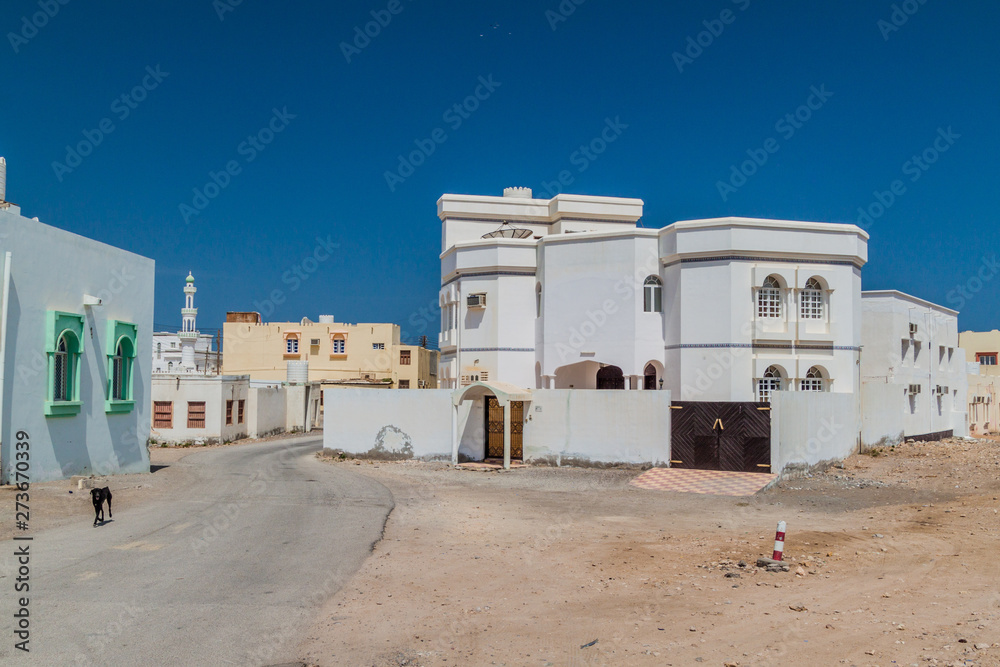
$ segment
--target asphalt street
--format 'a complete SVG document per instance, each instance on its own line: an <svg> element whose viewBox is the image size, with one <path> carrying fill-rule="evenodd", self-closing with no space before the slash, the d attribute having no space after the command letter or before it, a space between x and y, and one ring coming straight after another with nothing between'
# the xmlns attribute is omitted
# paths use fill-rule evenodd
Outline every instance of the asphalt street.
<svg viewBox="0 0 1000 667"><path fill-rule="evenodd" d="M319 606L351 577L380 538L393 503L391 493L377 482L314 459L322 441L297 439L223 448L193 454L172 465L184 467L175 490L128 511L115 512L113 520L95 528L89 520L36 534L30 543L30 653L14 650L13 582L4 578L1 659L4 664L87 665L272 665L295 660L295 649ZM0 542L11 551L24 542Z"/></svg>

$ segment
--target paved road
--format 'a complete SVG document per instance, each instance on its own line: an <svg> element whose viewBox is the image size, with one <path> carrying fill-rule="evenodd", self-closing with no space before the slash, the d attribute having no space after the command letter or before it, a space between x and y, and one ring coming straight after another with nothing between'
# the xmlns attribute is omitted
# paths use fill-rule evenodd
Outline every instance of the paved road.
<svg viewBox="0 0 1000 667"><path fill-rule="evenodd" d="M362 563L381 534L393 500L388 490L374 481L314 460L321 441L299 439L225 448L194 454L173 465L188 467L173 496L115 514L113 521L94 529L86 522L37 534L31 545L31 655L13 650L11 578L4 579L1 660L4 664L117 665L268 665L291 661L316 608L343 585Z"/></svg>

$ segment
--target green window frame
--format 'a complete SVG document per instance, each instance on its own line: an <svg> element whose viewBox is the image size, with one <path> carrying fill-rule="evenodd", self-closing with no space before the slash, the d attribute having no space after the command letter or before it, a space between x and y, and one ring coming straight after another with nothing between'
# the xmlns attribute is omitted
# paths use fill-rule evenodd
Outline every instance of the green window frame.
<svg viewBox="0 0 1000 667"><path fill-rule="evenodd" d="M137 326L133 323L115 320L108 320L106 333L107 381L105 408L106 413L130 413L134 408L134 364L136 353Z"/></svg>
<svg viewBox="0 0 1000 667"><path fill-rule="evenodd" d="M46 400L44 404L44 415L54 417L79 415L82 405L80 398L80 361L82 349L84 319L81 315L60 311L46 311L45 348L47 359L47 381Z"/></svg>

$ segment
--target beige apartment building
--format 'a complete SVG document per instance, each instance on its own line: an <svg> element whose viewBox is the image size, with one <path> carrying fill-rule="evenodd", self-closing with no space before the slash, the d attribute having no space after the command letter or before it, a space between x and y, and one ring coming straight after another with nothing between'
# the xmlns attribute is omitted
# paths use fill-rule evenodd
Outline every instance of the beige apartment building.
<svg viewBox="0 0 1000 667"><path fill-rule="evenodd" d="M998 390L1000 390L1000 366L997 361L1000 356L1000 331L994 330L988 332L963 332L959 334L960 347L965 348L969 375L969 418L970 436L1000 433L1000 405L998 405Z"/></svg>
<svg viewBox="0 0 1000 667"><path fill-rule="evenodd" d="M300 322L281 322L263 323L257 313L229 312L223 328L223 374L249 375L253 381L289 381L289 362L305 362L290 365L293 371L304 374L307 365L309 382L321 382L324 386L361 386L404 389L437 388L438 352L420 346L400 344L400 326L387 323L365 323L353 324L337 323L332 316L320 316L317 323L305 318Z"/></svg>

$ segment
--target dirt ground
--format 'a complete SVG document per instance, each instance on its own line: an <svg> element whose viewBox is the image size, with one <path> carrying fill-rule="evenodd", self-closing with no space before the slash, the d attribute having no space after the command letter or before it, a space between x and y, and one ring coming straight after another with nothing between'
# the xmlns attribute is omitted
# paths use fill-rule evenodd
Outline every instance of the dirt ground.
<svg viewBox="0 0 1000 667"><path fill-rule="evenodd" d="M320 666L581 665L881 665L1000 665L1000 445L994 441L904 444L875 456L858 455L822 474L786 481L754 497L732 498L640 490L626 484L637 473L620 470L525 468L509 472L473 472L435 463L330 461L374 478L391 489L397 502L382 540L360 572L326 606L299 652L302 660ZM788 522L785 552L790 572L768 573L755 568L756 558L770 555L777 521Z"/></svg>

